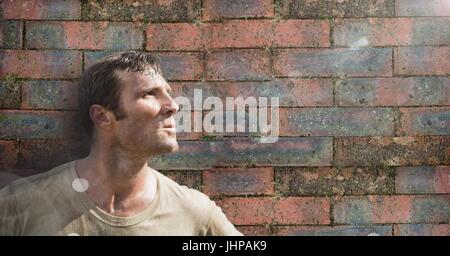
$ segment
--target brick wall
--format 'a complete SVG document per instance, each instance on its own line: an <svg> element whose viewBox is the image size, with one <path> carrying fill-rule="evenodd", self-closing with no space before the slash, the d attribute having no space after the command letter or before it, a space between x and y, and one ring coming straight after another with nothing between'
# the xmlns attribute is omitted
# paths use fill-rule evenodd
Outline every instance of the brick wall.
<svg viewBox="0 0 450 256"><path fill-rule="evenodd" d="M191 93L193 88L201 88L215 95L224 97L233 94L280 97L280 140L273 144L257 144L252 137L235 134L180 133L180 152L156 160L153 165L179 182L198 189L211 196L222 208L228 217L244 234L353 235L450 235L450 96L450 0L358 0L240 0L160 0L150 1L2 0L0 12L0 166L4 183L17 177L38 173L86 154L86 149L80 141L76 117L76 81L83 69L108 53L132 49L153 52L161 59L164 72L176 94Z"/></svg>

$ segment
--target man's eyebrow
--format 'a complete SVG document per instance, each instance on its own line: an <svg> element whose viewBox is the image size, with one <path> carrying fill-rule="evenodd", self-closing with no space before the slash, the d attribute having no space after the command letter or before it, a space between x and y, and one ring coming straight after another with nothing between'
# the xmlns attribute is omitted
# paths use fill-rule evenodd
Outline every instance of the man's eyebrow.
<svg viewBox="0 0 450 256"><path fill-rule="evenodd" d="M160 87L166 88L166 89L170 94L172 91L172 90L169 84L164 85L166 86L147 86L139 89L139 93L147 92L155 89L162 88Z"/></svg>

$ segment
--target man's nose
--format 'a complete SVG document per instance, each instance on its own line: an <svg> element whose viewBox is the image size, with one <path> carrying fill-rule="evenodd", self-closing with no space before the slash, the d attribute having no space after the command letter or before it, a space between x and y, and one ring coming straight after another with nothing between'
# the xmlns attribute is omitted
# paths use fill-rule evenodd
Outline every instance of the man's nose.
<svg viewBox="0 0 450 256"><path fill-rule="evenodd" d="M167 95L167 100L163 106L162 109L163 114L166 115L173 115L177 112L179 111L179 105L174 101L170 95Z"/></svg>

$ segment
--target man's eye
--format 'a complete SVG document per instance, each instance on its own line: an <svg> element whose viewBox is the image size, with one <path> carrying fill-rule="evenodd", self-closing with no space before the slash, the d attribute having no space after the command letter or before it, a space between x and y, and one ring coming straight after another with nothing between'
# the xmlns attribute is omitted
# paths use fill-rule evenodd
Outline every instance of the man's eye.
<svg viewBox="0 0 450 256"><path fill-rule="evenodd" d="M153 95L151 96L155 95L155 91L153 90L151 91L147 91L145 94L145 96L149 95Z"/></svg>

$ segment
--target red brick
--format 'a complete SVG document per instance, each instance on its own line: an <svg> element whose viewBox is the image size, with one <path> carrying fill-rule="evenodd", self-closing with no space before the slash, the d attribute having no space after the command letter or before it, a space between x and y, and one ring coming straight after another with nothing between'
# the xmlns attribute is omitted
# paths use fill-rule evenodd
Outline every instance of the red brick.
<svg viewBox="0 0 450 256"><path fill-rule="evenodd" d="M270 236L271 234L271 230L269 226L236 226L237 229L246 236Z"/></svg>
<svg viewBox="0 0 450 256"><path fill-rule="evenodd" d="M282 20L278 23L275 23L274 28L274 38L273 45L276 47L330 47L330 25L328 21L320 20Z"/></svg>
<svg viewBox="0 0 450 256"><path fill-rule="evenodd" d="M178 21L192 21L200 16L201 0L160 0L156 1L140 0L133 1L113 0L104 1L92 0L83 1L83 11L82 15L83 20L103 20L126 21L134 21L138 20L145 21Z"/></svg>
<svg viewBox="0 0 450 256"><path fill-rule="evenodd" d="M450 18L396 18L390 19L370 18L368 19L349 19L339 20L334 27L333 34L334 44L337 46L349 46L353 47L370 46L397 46L420 45L448 45L450 42Z"/></svg>
<svg viewBox="0 0 450 256"><path fill-rule="evenodd" d="M5 0L1 2L1 8L3 11L3 17L1 18L8 19L45 20L66 20L81 19L81 4L79 0L62 1L58 0Z"/></svg>
<svg viewBox="0 0 450 256"><path fill-rule="evenodd" d="M202 97L218 97L225 101L227 97L241 97L245 98L252 97L269 97L268 104L271 104L270 97L278 97L280 107L315 106L329 106L333 105L333 87L331 79L276 79L272 81L250 82L210 82L206 83L200 82L193 82L189 83L183 82L172 82L171 85L174 97L181 96L188 97L191 101L191 106L193 106L194 89L202 89Z"/></svg>
<svg viewBox="0 0 450 256"><path fill-rule="evenodd" d="M354 1L336 0L309 0L305 1L291 0L277 0L277 14L281 15L284 18L318 18L322 19L326 17L390 17L395 15L394 10L394 0L379 0L375 1L371 0L358 0L357 5Z"/></svg>
<svg viewBox="0 0 450 256"><path fill-rule="evenodd" d="M80 141L68 140L22 140L20 144L21 153L18 164L19 168L48 170L64 163L81 158L86 157L89 151L86 144Z"/></svg>
<svg viewBox="0 0 450 256"><path fill-rule="evenodd" d="M421 107L419 108L400 108L399 110L401 114L401 127L398 133L403 136L408 135L450 135L450 107Z"/></svg>
<svg viewBox="0 0 450 256"><path fill-rule="evenodd" d="M0 138L7 139L14 139L18 138L29 139L47 139L70 138L75 138L79 136L77 127L76 116L74 112L42 111L31 111L9 110L0 111Z"/></svg>
<svg viewBox="0 0 450 256"><path fill-rule="evenodd" d="M0 77L3 77L7 75L16 75L22 77L41 79L42 78L77 78L81 73L81 68L82 62L81 57L81 53L76 51L60 51L56 50L52 51L35 51L13 50L8 50L4 51L0 51L0 56L3 60L0 64Z"/></svg>
<svg viewBox="0 0 450 256"><path fill-rule="evenodd" d="M247 49L243 50L229 50L212 52L206 55L206 78L212 80L267 80L271 77L272 73L269 54L267 51L260 49L252 49L250 50Z"/></svg>
<svg viewBox="0 0 450 256"><path fill-rule="evenodd" d="M182 185L198 190L201 190L202 180L202 176L201 171L192 171L182 170L180 171L176 170L173 170L169 171L160 171L161 173L179 184Z"/></svg>
<svg viewBox="0 0 450 256"><path fill-rule="evenodd" d="M450 6L447 0L429 0L425 1L421 0L396 0L395 3L396 15L401 16L450 16Z"/></svg>
<svg viewBox="0 0 450 256"><path fill-rule="evenodd" d="M302 197L274 198L254 197L252 198L227 198L222 200L218 200L217 203L222 209L230 221L236 225L251 225L274 224L330 224L330 203L328 199L316 197Z"/></svg>
<svg viewBox="0 0 450 256"><path fill-rule="evenodd" d="M164 78L167 80L200 80L202 77L204 68L203 61L203 53L193 52L151 52L152 55L159 59ZM88 51L84 53L84 69L87 69L89 66L106 57L113 54L120 53L120 51L100 51L88 52Z"/></svg>
<svg viewBox="0 0 450 256"><path fill-rule="evenodd" d="M76 82L66 81L58 81L38 80L36 81L28 81L23 84L21 93L22 97L22 101L21 109L54 109L77 110L77 86Z"/></svg>
<svg viewBox="0 0 450 256"><path fill-rule="evenodd" d="M177 104L179 104L181 110L175 114L175 123L177 130L176 137L177 135L177 140L198 140L203 136L203 132L202 131L198 131L198 133L194 128L194 124L195 116L197 115L201 116L202 114L201 112L189 111L185 111L181 109L183 106L177 100L175 95L172 95L172 96ZM186 131L181 129L188 125L183 124L183 122L187 122L185 119L190 117L190 123L191 123L190 127L186 127L188 130ZM170 83L172 88L172 83Z"/></svg>
<svg viewBox="0 0 450 256"><path fill-rule="evenodd" d="M204 188L203 192L211 196L224 195L234 195L257 194L261 194L270 195L274 193L273 184L273 168L255 168L245 169L229 168L231 169L209 170L203 172L203 182Z"/></svg>
<svg viewBox="0 0 450 256"><path fill-rule="evenodd" d="M229 0L225 1L219 0L203 0L203 19L208 20L214 20L226 18L232 18L255 17L273 17L274 13L273 8L273 0Z"/></svg>
<svg viewBox="0 0 450 256"><path fill-rule="evenodd" d="M338 195L353 195L376 194L389 194L393 193L395 189L394 182L394 176L392 168L380 167L352 167L342 168L320 167L275 167L275 177L276 191L283 196L319 196L317 195L327 196L335 194Z"/></svg>
<svg viewBox="0 0 450 256"><path fill-rule="evenodd" d="M342 224L391 223L416 223L414 222L425 223L448 222L450 218L449 212L450 208L450 196L378 196L356 197L351 196L349 197L338 198L333 208L333 215L335 223Z"/></svg>
<svg viewBox="0 0 450 256"><path fill-rule="evenodd" d="M450 73L450 47L402 47L394 49L394 72L398 75L446 75Z"/></svg>
<svg viewBox="0 0 450 256"><path fill-rule="evenodd" d="M274 71L277 76L298 77L317 77L340 76L392 76L392 69L391 71L392 58L391 49L385 48L373 48L371 49L297 49L278 50L274 59Z"/></svg>
<svg viewBox="0 0 450 256"><path fill-rule="evenodd" d="M18 159L18 152L19 150L17 141L5 140L0 140L0 168L1 170L10 169L14 168L16 166Z"/></svg>
<svg viewBox="0 0 450 256"><path fill-rule="evenodd" d="M341 106L416 106L439 105L450 105L450 97L449 93L450 85L450 79L446 77L411 77L407 78L398 77L394 78L356 78L340 80L336 83L336 103Z"/></svg>
<svg viewBox="0 0 450 256"><path fill-rule="evenodd" d="M199 53L181 52L163 52L154 54L160 59L161 63L161 68L163 72L163 75L166 80L201 80L204 71L203 58L203 54Z"/></svg>
<svg viewBox="0 0 450 256"><path fill-rule="evenodd" d="M275 226L274 229L273 234L279 236L392 236L392 227L389 225L377 225L363 226L357 225L359 226L332 226L334 227L326 226Z"/></svg>
<svg viewBox="0 0 450 256"><path fill-rule="evenodd" d="M280 47L324 47L330 45L329 33L330 27L328 21L308 20L288 20L277 22L270 20L237 20L233 21L226 21L212 25L212 48L238 48L261 47L267 47L271 46Z"/></svg>
<svg viewBox="0 0 450 256"><path fill-rule="evenodd" d="M394 225L394 235L397 236L450 236L450 224L398 224Z"/></svg>
<svg viewBox="0 0 450 256"><path fill-rule="evenodd" d="M23 25L21 21L3 20L1 21L0 22L0 49L17 49L22 47L22 29Z"/></svg>
<svg viewBox="0 0 450 256"><path fill-rule="evenodd" d="M158 24L149 24L146 31L147 35L146 49L150 51L153 50L202 50L209 47L209 42L211 37L210 32L210 26L206 24L178 23L162 23Z"/></svg>
<svg viewBox="0 0 450 256"><path fill-rule="evenodd" d="M396 186L396 193L401 194L446 194L450 193L450 167L446 166L421 166L419 167L399 167L396 172L395 184Z"/></svg>
<svg viewBox="0 0 450 256"><path fill-rule="evenodd" d="M339 137L335 139L335 165L350 166L356 165L360 166L383 165L393 166L416 165L450 165L450 160L448 157L448 153L450 142L450 138L443 136L422 136L418 137Z"/></svg>
<svg viewBox="0 0 450 256"><path fill-rule="evenodd" d="M87 22L69 21L65 22L47 21L44 22L38 21L26 23L26 47L33 48L37 48L78 49L92 49L96 50L103 49L110 49L114 50L127 49L142 49L143 36L140 28L141 24L139 23L123 22L119 23L115 22Z"/></svg>
<svg viewBox="0 0 450 256"><path fill-rule="evenodd" d="M332 157L332 142L331 138L317 137L311 137L307 138L303 137L294 138L279 138L277 142L273 143L261 143L257 140L245 139L234 139L203 141L179 141L180 148L178 152L153 159L149 163L152 167L160 169L192 169L197 170L201 168L228 167L289 166L327 166L331 165Z"/></svg>
<svg viewBox="0 0 450 256"><path fill-rule="evenodd" d="M273 21L269 20L249 20L245 21L237 20L232 21L225 21L221 23L214 23L212 26L212 31L211 48L233 48L268 47L272 45L273 25Z"/></svg>
<svg viewBox="0 0 450 256"><path fill-rule="evenodd" d="M280 111L280 135L283 136L366 136L386 135L384 136L394 135L394 123L395 113L389 108L334 108L303 108L299 109L283 108Z"/></svg>

